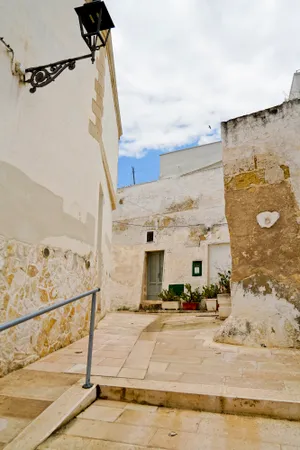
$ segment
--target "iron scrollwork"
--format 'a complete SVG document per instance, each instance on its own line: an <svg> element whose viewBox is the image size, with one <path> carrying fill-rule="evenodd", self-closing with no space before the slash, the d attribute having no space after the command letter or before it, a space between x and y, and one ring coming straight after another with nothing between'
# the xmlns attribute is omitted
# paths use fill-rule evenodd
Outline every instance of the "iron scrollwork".
<svg viewBox="0 0 300 450"><path fill-rule="evenodd" d="M42 66L29 68L25 70L25 73L31 73L30 78L25 82L31 84L30 92L32 93L36 92L36 89L43 87L49 84L55 80L65 69L74 70L76 66L76 61L89 58L93 59L93 54L90 54L79 57L70 59L62 60L57 62Z"/></svg>

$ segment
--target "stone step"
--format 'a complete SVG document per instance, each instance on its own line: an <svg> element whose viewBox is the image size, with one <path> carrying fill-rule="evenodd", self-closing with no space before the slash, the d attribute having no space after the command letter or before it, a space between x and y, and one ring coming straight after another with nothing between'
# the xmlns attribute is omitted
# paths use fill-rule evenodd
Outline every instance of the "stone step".
<svg viewBox="0 0 300 450"><path fill-rule="evenodd" d="M58 429L67 423L79 414L95 401L98 395L98 388L95 384L91 389L83 389L81 383L78 383L70 388L65 392L26 427L9 443L4 448L4 450L34 450Z"/></svg>
<svg viewBox="0 0 300 450"><path fill-rule="evenodd" d="M64 450L75 449L104 450L197 450L201 449L210 450L299 450L300 434L300 423L284 420L280 421L268 418L238 416L186 410L182 410L99 399L64 427L61 428L37 448L41 450Z"/></svg>
<svg viewBox="0 0 300 450"><path fill-rule="evenodd" d="M154 407L164 407L179 410L195 411L222 414L254 416L263 416L275 419L300 420L300 395L287 396L287 394L279 391L270 391L236 388L236 394L232 388L225 388L221 386L201 385L121 378L103 377L93 377L94 388L87 390L81 388L83 380L79 381L68 389L64 388L63 394L54 401L49 400L51 390L44 395L49 399L37 400L33 391L27 391L35 411L27 415L27 422L15 423L15 428L19 430L18 435L9 443L2 442L0 448L7 450L33 450L37 447L63 425L69 422L98 398L100 402L104 400L109 401L133 405L138 410L140 405L146 405ZM3 402L6 414L11 414L11 419L16 419L14 411L18 411L17 407L20 403L19 393L20 387L20 382L16 390L16 396L7 397L6 403ZM114 419L115 409L112 409L110 421ZM79 417L86 419L85 415L91 413L85 413ZM26 415L26 407L21 414ZM13 402L15 398L15 406L10 406ZM99 419L104 419L100 414ZM94 415L94 409L90 410ZM41 382L37 382L38 387ZM22 417L18 417L19 422Z"/></svg>
<svg viewBox="0 0 300 450"><path fill-rule="evenodd" d="M8 447L10 442L14 440L25 429L29 426L55 402L58 398L81 378L82 375L44 372L22 369L5 376L0 379L0 449Z"/></svg>
<svg viewBox="0 0 300 450"><path fill-rule="evenodd" d="M300 394L288 394L284 392L258 389L238 388L230 388L222 386L218 386L167 382L123 378L101 377L93 377L92 382L100 386L100 398L109 400L129 402L163 407L239 415L261 416L270 417L276 419L283 419L296 421L300 421Z"/></svg>

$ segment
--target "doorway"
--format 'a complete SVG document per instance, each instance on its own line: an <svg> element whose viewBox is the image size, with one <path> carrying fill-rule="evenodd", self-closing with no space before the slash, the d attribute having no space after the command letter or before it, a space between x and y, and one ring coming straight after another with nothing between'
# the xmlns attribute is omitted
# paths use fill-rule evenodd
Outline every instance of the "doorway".
<svg viewBox="0 0 300 450"><path fill-rule="evenodd" d="M147 255L147 300L159 300L158 294L159 295L162 289L163 266L164 262L164 251L159 251L155 252L148 252Z"/></svg>
<svg viewBox="0 0 300 450"><path fill-rule="evenodd" d="M230 244L225 243L223 244L212 244L208 246L209 251L208 256L208 283L214 283L218 282L219 277L217 273L226 271L231 268L231 261Z"/></svg>

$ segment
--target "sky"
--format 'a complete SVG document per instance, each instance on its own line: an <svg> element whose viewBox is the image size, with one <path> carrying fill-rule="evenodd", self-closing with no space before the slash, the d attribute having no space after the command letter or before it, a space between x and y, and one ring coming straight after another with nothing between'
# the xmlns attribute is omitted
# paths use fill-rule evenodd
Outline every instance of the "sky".
<svg viewBox="0 0 300 450"><path fill-rule="evenodd" d="M205 0L106 0L106 4L114 21L113 39L118 88L123 130L120 146L119 173L119 187L132 184L132 165L135 169L137 183L156 180L159 173L159 155L165 152L214 141L220 140L220 122L281 103L288 97L293 74L300 66L299 20L300 14L300 0Z"/></svg>

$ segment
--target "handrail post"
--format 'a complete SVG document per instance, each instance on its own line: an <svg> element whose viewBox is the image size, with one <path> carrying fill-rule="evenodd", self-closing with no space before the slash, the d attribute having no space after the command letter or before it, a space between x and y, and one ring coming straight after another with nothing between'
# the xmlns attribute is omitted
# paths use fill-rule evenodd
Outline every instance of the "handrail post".
<svg viewBox="0 0 300 450"><path fill-rule="evenodd" d="M94 328L95 324L96 304L96 293L93 293L92 296L91 312L90 319L89 339L88 348L87 362L86 375L86 379L85 383L82 387L85 389L90 389L93 385L90 380L91 376L92 356L93 348Z"/></svg>

